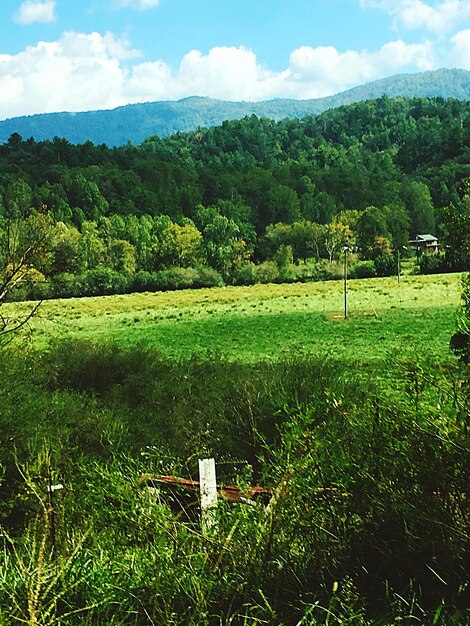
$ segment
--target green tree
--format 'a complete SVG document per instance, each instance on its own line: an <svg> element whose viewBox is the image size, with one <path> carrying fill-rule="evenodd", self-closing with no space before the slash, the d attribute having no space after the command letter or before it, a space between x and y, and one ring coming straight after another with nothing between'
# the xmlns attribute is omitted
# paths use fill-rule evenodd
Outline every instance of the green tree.
<svg viewBox="0 0 470 626"><path fill-rule="evenodd" d="M112 269L125 274L131 274L135 273L136 267L136 258L135 247L129 242L125 240L113 240L110 246L109 253Z"/></svg>
<svg viewBox="0 0 470 626"><path fill-rule="evenodd" d="M402 198L410 218L410 228L413 238L418 234L433 234L435 230L435 210L429 188L425 183L412 180L403 185L401 193Z"/></svg>
<svg viewBox="0 0 470 626"><path fill-rule="evenodd" d="M233 256L235 243L241 239L240 234L240 229L234 221L226 217L219 214L214 217L206 226L203 231L203 236L204 246L208 263L218 271L219 271L225 280L230 276L231 260Z"/></svg>
<svg viewBox="0 0 470 626"><path fill-rule="evenodd" d="M81 273L86 267L84 249L81 244L82 236L76 227L67 225L59 221L54 230L54 235L51 242L52 259L51 268L51 273Z"/></svg>
<svg viewBox="0 0 470 626"><path fill-rule="evenodd" d="M444 210L442 227L444 232L444 241L446 245L445 254L448 267L454 271L467 271L470 267L470 195L465 195L463 199L456 205L451 205Z"/></svg>
<svg viewBox="0 0 470 626"><path fill-rule="evenodd" d="M109 206L108 202L101 192L97 184L94 180L89 180L81 171L71 171L68 175L65 181L70 206L78 208L83 212L87 220L96 221L107 214Z"/></svg>
<svg viewBox="0 0 470 626"><path fill-rule="evenodd" d="M291 224L279 223L269 225L266 229L262 244L264 249L264 253L268 258L272 258L281 246L291 246L294 261L314 257L319 258L324 241L325 226L305 220L303 221L297 221Z"/></svg>
<svg viewBox="0 0 470 626"><path fill-rule="evenodd" d="M106 247L100 236L96 222L92 221L86 221L82 224L81 239L81 245L83 253L84 263L85 269L89 270L103 265L106 254Z"/></svg>
<svg viewBox="0 0 470 626"><path fill-rule="evenodd" d="M32 212L32 190L29 184L24 180L20 178L14 178L6 187L3 197L3 204L6 210L5 212L5 216L13 220L20 220L26 218Z"/></svg>
<svg viewBox="0 0 470 626"><path fill-rule="evenodd" d="M0 339L15 332L24 326L36 312L40 303L23 306L23 313L17 316L4 316L1 311L1 307L10 297L12 293L30 280L37 280L39 276L38 270L44 262L49 253L49 246L53 231L52 219L48 213L36 213L25 218L1 220L0 226Z"/></svg>
<svg viewBox="0 0 470 626"><path fill-rule="evenodd" d="M391 238L388 230L385 212L377 207L373 206L369 206L361 214L357 222L357 243L364 258L372 258L376 238L381 237L389 239Z"/></svg>
<svg viewBox="0 0 470 626"><path fill-rule="evenodd" d="M292 246L283 244L279 247L274 256L273 259L277 266L279 275L279 278L283 281L289 280L292 276L293 256L293 251Z"/></svg>
<svg viewBox="0 0 470 626"><path fill-rule="evenodd" d="M202 245L202 236L200 232L193 223L187 223L183 225L172 223L164 231L162 240L157 249L160 256L160 262L165 266L193 267L201 262L203 254Z"/></svg>
<svg viewBox="0 0 470 626"><path fill-rule="evenodd" d="M399 204L392 204L384 207L384 211L386 219L387 229L389 233L394 250L399 250L408 243L410 236L410 218L404 206Z"/></svg>

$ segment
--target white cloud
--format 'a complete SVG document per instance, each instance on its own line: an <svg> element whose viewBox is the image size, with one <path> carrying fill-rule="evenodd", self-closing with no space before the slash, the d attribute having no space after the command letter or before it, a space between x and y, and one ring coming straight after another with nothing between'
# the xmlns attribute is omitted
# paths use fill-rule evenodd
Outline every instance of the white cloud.
<svg viewBox="0 0 470 626"><path fill-rule="evenodd" d="M0 119L42 112L75 111L110 108L129 103L160 100L173 100L188 96L197 95L227 100L264 100L278 97L313 98L330 95L362 83L400 72L433 69L441 65L444 53L431 42L408 45L401 40L393 41L374 51L339 51L333 47L299 47L291 53L287 66L281 71L274 71L261 64L253 51L243 47L215 47L206 54L194 49L185 55L176 69L161 60L143 62L134 59L140 55L128 42L109 33L105 35L68 32L55 42L41 42L15 55L0 55ZM458 67L470 67L470 31L463 30L452 39L452 48L445 51L445 60Z"/></svg>
<svg viewBox="0 0 470 626"><path fill-rule="evenodd" d="M141 64L134 67L126 84L126 98L142 100L175 99L190 95L202 95L227 100L261 100L279 97L306 98L322 97L380 77L405 70L428 70L435 66L432 43L408 45L399 40L385 45L378 52L354 51L338 52L334 47L300 47L291 53L287 69L279 72L273 72L259 63L254 52L245 48L223 47L214 48L205 55L194 49L182 59L178 70L174 72L162 61Z"/></svg>
<svg viewBox="0 0 470 626"><path fill-rule="evenodd" d="M1 55L0 60L0 118L43 112L86 110L100 108L110 108L123 104L122 94L126 78L126 69L119 64L125 50L129 56L131 51L127 43L118 41L111 35L65 33L61 39L55 42L39 42L35 47L28 47L22 52L16 55Z"/></svg>
<svg viewBox="0 0 470 626"><path fill-rule="evenodd" d="M115 6L118 8L133 8L139 10L146 10L158 6L161 0L115 0Z"/></svg>
<svg viewBox="0 0 470 626"><path fill-rule="evenodd" d="M46 23L55 21L55 12L56 4L55 0L48 0L44 2L33 0L27 0L21 4L19 10L14 19L19 23L27 25L32 23L41 22Z"/></svg>
<svg viewBox="0 0 470 626"><path fill-rule="evenodd" d="M470 28L459 32L451 39L454 46L450 56L450 63L455 66L470 70Z"/></svg>
<svg viewBox="0 0 470 626"><path fill-rule="evenodd" d="M344 90L358 84L366 82L411 68L415 68L422 71L432 69L434 65L432 44L428 43L409 45L399 40L385 45L377 52L361 51L348 51L341 53L332 47L321 47L317 48L303 47L294 50L290 57L290 80L291 86L302 91L302 97L316 97L329 95L338 91Z"/></svg>
<svg viewBox="0 0 470 626"><path fill-rule="evenodd" d="M396 30L401 27L408 29L425 29L435 33L442 33L450 31L457 25L470 17L470 0L442 0L433 6L428 2L421 0L360 0L361 8L379 8L385 10L393 19L393 26Z"/></svg>

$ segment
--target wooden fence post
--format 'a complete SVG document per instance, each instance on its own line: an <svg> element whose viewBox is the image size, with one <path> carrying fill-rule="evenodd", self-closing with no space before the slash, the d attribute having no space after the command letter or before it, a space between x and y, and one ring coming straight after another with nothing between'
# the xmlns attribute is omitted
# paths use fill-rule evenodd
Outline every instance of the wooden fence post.
<svg viewBox="0 0 470 626"><path fill-rule="evenodd" d="M202 529L205 533L215 526L216 521L215 514L215 509L217 505L217 491L216 474L215 461L212 457L208 459L199 459L199 466L200 489L201 505L201 513Z"/></svg>

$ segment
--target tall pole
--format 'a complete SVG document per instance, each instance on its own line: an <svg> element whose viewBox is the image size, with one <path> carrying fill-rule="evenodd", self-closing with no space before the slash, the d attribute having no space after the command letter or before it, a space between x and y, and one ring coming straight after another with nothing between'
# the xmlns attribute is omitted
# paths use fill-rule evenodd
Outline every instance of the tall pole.
<svg viewBox="0 0 470 626"><path fill-rule="evenodd" d="M400 282L400 276L401 272L400 261L400 249L397 249L397 279L399 284Z"/></svg>
<svg viewBox="0 0 470 626"><path fill-rule="evenodd" d="M347 317L347 253L348 247L344 245L344 319L348 318Z"/></svg>

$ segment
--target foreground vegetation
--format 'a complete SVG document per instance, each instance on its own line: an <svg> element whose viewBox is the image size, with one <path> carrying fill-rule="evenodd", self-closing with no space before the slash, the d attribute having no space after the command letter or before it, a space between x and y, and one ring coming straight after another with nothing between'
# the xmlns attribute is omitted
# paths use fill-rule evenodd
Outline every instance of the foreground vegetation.
<svg viewBox="0 0 470 626"><path fill-rule="evenodd" d="M328 285L295 285L159 294L45 303L56 322L48 321L48 341L4 348L0 369L0 461L3 472L0 488L3 551L0 555L0 623L114 625L329 624L377 625L422 623L446 626L468 624L468 597L469 371L447 348L455 323L458 276L409 278L399 286L379 279L352 284L350 318L336 317L338 294ZM215 456L220 481L262 485L275 491L270 505L219 505L217 527L209 534L202 534L197 515L180 512L166 493L157 498L138 483L142 473L158 473L197 478L197 458ZM334 337L339 358L327 358L323 345L309 354L299 352L301 337L311 320L318 343L341 324L344 344L366 334L374 344L373 325L389 326L387 355L375 345L361 353L367 341L342 351L339 334ZM166 332L156 339L162 319L145 327L141 335L123 323L118 342L115 319L137 316L155 310L160 317L178 310L184 315L166 319ZM258 324L262 319L275 335L294 326L299 334L286 348L268 354ZM238 357L228 341L214 354L220 323L238 310L238 326L232 332L240 341ZM207 324L208 334L190 351L191 325L197 310ZM387 313L399 292L402 298L393 328ZM381 363L362 375L376 354ZM308 314L293 308L305 298ZM80 330L70 316L83 315ZM101 334L92 326L106 320ZM49 487L60 483L65 489L51 492ZM371 318L362 315L374 307Z"/></svg>

